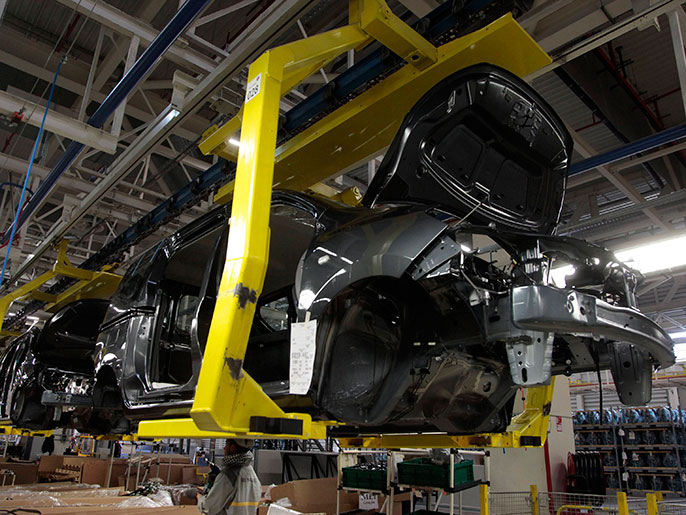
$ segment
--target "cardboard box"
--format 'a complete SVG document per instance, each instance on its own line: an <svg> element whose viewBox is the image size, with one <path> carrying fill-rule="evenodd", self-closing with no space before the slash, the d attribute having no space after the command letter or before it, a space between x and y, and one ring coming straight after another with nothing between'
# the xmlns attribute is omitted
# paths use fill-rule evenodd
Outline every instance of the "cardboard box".
<svg viewBox="0 0 686 515"><path fill-rule="evenodd" d="M273 487L270 492L272 502L287 496L291 503L291 509L303 513L324 513L328 515L335 515L336 511L337 478L314 479L294 481ZM359 509L359 493L342 490L340 494L340 513L351 511ZM402 502L410 500L410 492L394 495L393 515L402 515ZM385 497L379 493L379 508L383 505ZM266 512L257 514L266 515Z"/></svg>
<svg viewBox="0 0 686 515"><path fill-rule="evenodd" d="M274 505L270 505L267 511L267 515L302 515L300 512L272 504ZM322 512L317 514L307 514L310 515L324 515Z"/></svg>
<svg viewBox="0 0 686 515"><path fill-rule="evenodd" d="M208 466L184 465L182 471L182 479L181 483L184 484L202 485L205 481L205 476L202 475L210 473L210 467Z"/></svg>
<svg viewBox="0 0 686 515"><path fill-rule="evenodd" d="M270 494L272 502L285 497L289 498L291 505L291 509L303 513L325 513L329 515L335 515L336 511L337 478L316 479L292 481L272 488ZM358 494L345 491L340 491L340 511L343 512L357 509L359 505L359 498Z"/></svg>
<svg viewBox="0 0 686 515"><path fill-rule="evenodd" d="M103 506L99 507L79 506L66 506L62 507L40 508L41 515L66 515L70 514L87 515L200 515L197 506L180 506L153 508L129 508L125 510L119 507L109 507Z"/></svg>
<svg viewBox="0 0 686 515"><path fill-rule="evenodd" d="M112 470L109 485L105 485L110 464L110 459L89 457L85 457L63 456L63 465L77 465L81 466L81 474L79 482L86 484L95 484L107 487L118 486L116 477L125 472L127 464L126 459L116 458L112 461Z"/></svg>
<svg viewBox="0 0 686 515"><path fill-rule="evenodd" d="M26 463L4 462L0 464L0 469L5 469L14 472L14 484L18 485L21 484L28 484L35 483L37 479L38 463ZM4 476L6 485L12 484L12 476L8 475L9 476ZM2 479L0 477L0 484L2 483Z"/></svg>
<svg viewBox="0 0 686 515"><path fill-rule="evenodd" d="M53 455L45 455L40 457L38 465L38 470L39 474L42 473L54 472L55 470L63 465L65 456Z"/></svg>

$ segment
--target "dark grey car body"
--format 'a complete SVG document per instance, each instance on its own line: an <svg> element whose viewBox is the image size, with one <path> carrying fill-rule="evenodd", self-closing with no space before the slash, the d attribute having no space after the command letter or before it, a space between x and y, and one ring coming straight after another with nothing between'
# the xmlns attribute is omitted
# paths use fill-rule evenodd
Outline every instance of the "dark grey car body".
<svg viewBox="0 0 686 515"><path fill-rule="evenodd" d="M346 422L339 432L406 431L442 431L460 433L505 430L518 387L548 383L552 374L611 368L623 402L640 405L649 399L651 370L674 363L672 343L664 331L637 310L633 293L639 278L606 250L584 242L552 235L559 219L572 141L555 113L521 80L492 66L480 65L458 72L433 88L409 113L359 208L294 191L273 193L269 269L257 307L244 367L283 407L310 412L316 418ZM111 429L128 427L123 421L189 415L223 266L229 225L229 208L219 208L156 246L131 265L111 303L97 343L94 401L99 420L111 420ZM311 386L307 396L288 395L290 323L317 319L317 347ZM512 262L503 269L461 244L476 235L489 237L509 254ZM549 284L549 268L558 261L577 266L564 289Z"/></svg>
<svg viewBox="0 0 686 515"><path fill-rule="evenodd" d="M4 379L2 394L2 418L9 418L16 427L40 430L66 426L82 428L89 420L92 407L93 365L93 351L98 330L109 305L109 301L100 299L82 299L68 304L57 311L40 329L34 327L12 341L0 363L0 373ZM55 399L45 393L60 392L62 398ZM69 400L69 406L63 411L61 402L64 398Z"/></svg>

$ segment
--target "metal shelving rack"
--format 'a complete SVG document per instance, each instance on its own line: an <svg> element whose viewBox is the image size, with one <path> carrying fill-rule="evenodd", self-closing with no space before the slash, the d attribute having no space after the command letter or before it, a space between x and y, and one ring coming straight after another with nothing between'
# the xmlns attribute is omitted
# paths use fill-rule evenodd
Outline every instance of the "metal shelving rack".
<svg viewBox="0 0 686 515"><path fill-rule="evenodd" d="M574 424L574 430L576 434L600 433L605 435L612 434L614 443L600 443L576 445L577 450L597 451L604 455L608 453L614 453L616 466L604 466L605 475L615 477L620 490L636 494L658 490L667 493L675 493L686 497L686 467L681 464L686 462L686 423L680 411L679 420L675 421L662 422L586 424ZM655 466L645 465L635 466L631 464L633 454L658 454L661 465L666 453L673 453L676 458L676 466ZM670 431L672 443L632 443L631 433L648 431ZM665 489L656 480L666 477L672 478L670 484L676 476L681 487ZM636 476L651 478L654 488L634 488Z"/></svg>
<svg viewBox="0 0 686 515"><path fill-rule="evenodd" d="M340 491L360 492L383 493L386 497L384 504L379 511L383 511L387 515L393 515L394 494L396 493L396 488L393 481L393 477L395 461L395 452L386 450L347 450L339 453L337 463L338 473L337 478L338 478L336 506L336 514L340 513ZM351 465L346 457L354 457L356 463L358 454L374 454L376 453L385 453L387 457L386 476L386 485L385 489L368 489L356 487L343 487L343 468Z"/></svg>
<svg viewBox="0 0 686 515"><path fill-rule="evenodd" d="M450 488L405 484L400 484L395 481L395 474L397 462L396 458L400 455L404 457L409 454L416 455L426 455L424 451L382 451L356 450L339 453L338 466L338 481L336 514L340 513L340 492L343 491L383 493L387 497L381 510L388 515L393 515L393 507L395 494L411 489L410 501L411 505L411 512L414 511L414 496L413 491L417 490L426 492L426 510L437 511L444 492L450 496L450 504L449 515L454 515L455 495L461 492L488 482L488 481L475 480L455 485L454 468L457 449L450 449ZM349 463L342 463L341 456L355 456L368 453L383 452L387 454L386 489L366 489L354 487L346 487L342 485L343 470L344 466L349 466ZM430 503L434 492L436 496L436 500L432 510Z"/></svg>
<svg viewBox="0 0 686 515"><path fill-rule="evenodd" d="M574 432L583 431L586 433L607 433L612 434L613 443L601 444L576 445L576 450L589 451L597 451L604 455L609 454L614 455L615 459L614 461L615 465L605 465L605 459L603 459L604 472L605 476L612 476L615 480L619 490L627 490L628 484L623 480L622 467L622 458L621 449L619 444L619 427L609 424L588 424L578 425L574 424Z"/></svg>

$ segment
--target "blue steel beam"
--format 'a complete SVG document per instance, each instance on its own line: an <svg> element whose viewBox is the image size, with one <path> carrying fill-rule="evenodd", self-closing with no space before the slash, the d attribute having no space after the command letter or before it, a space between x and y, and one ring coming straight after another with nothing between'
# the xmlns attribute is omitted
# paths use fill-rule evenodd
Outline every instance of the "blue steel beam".
<svg viewBox="0 0 686 515"><path fill-rule="evenodd" d="M212 0L187 0L161 32L157 36L130 69L108 95L93 115L88 119L87 124L97 128L102 128L106 122L118 107L141 81L145 79L173 43L188 27ZM72 142L55 166L40 185L22 212L19 219L14 222L18 230L39 206L52 189L59 178L75 160L84 148L82 143ZM0 242L6 243L9 238L10 231L8 229Z"/></svg>
<svg viewBox="0 0 686 515"><path fill-rule="evenodd" d="M665 144L671 143L678 140L686 137L686 124L671 128L635 141L617 149L597 155L571 165L569 175L574 175L630 157Z"/></svg>

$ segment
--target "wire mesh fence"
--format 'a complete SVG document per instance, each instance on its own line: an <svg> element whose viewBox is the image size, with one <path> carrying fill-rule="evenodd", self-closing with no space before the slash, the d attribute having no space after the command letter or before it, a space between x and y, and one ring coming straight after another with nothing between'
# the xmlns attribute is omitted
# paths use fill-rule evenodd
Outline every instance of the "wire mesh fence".
<svg viewBox="0 0 686 515"><path fill-rule="evenodd" d="M619 513L617 495L611 494L605 496L597 495L542 492L538 494L538 500L536 504L530 492L490 492L489 497L489 514L494 515L594 515ZM633 515L648 515L647 503L645 498L627 498L629 513ZM686 505L682 504L680 508L675 511L666 511L665 513L686 513Z"/></svg>
<svg viewBox="0 0 686 515"><path fill-rule="evenodd" d="M538 513L533 515L580 515L611 514L619 512L617 495L613 494L603 495L541 492L538 497ZM629 513L635 515L645 515L648 513L646 499L637 497L635 498L627 498L627 502L629 509Z"/></svg>
<svg viewBox="0 0 686 515"><path fill-rule="evenodd" d="M682 514L686 514L686 501L664 501L658 503L658 514L663 515Z"/></svg>
<svg viewBox="0 0 686 515"><path fill-rule="evenodd" d="M532 515L532 498L530 492L489 492L489 515Z"/></svg>

